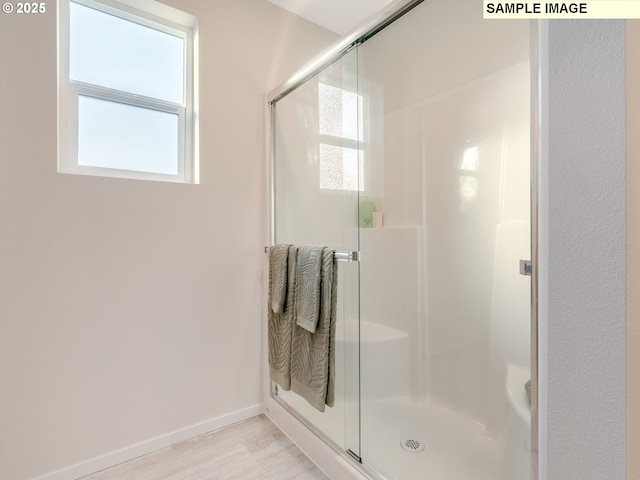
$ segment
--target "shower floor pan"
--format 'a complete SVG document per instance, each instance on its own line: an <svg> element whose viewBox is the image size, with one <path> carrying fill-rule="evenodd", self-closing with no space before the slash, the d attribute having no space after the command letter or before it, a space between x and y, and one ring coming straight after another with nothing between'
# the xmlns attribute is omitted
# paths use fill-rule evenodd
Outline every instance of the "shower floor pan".
<svg viewBox="0 0 640 480"><path fill-rule="evenodd" d="M404 399L395 399L364 406L362 428L362 458L365 465L387 480L423 480L429 478L441 480L501 480L503 476L502 463L503 440L490 438L486 435L484 426L469 418L451 411L433 402L414 404Z"/></svg>

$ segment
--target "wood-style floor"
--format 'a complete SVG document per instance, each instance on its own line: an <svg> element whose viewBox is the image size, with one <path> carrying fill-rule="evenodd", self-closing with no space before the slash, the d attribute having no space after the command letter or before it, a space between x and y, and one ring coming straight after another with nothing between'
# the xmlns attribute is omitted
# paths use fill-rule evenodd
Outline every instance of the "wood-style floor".
<svg viewBox="0 0 640 480"><path fill-rule="evenodd" d="M328 480L327 476L314 465L287 437L264 416L260 415L224 429L194 438L85 477L81 480L259 480Z"/></svg>

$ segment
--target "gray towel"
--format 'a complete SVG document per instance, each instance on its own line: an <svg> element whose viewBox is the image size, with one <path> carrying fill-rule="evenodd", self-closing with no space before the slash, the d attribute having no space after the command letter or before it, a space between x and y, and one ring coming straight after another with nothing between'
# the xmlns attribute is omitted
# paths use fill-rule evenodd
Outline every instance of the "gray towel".
<svg viewBox="0 0 640 480"><path fill-rule="evenodd" d="M335 401L334 394L335 372L335 323L337 299L337 267L334 261L334 252L326 248L322 252L321 275L319 303L319 318L315 334L293 323L291 365L291 389L300 395L319 411L324 412L326 405L333 406Z"/></svg>
<svg viewBox="0 0 640 480"><path fill-rule="evenodd" d="M286 296L286 302L283 309L283 313L276 313L271 302L273 285L272 280L271 262L270 261L268 308L268 357L271 380L279 385L284 390L291 390L291 363L292 341L292 329L294 325L294 312L295 296L291 293ZM289 293L295 290L297 248L291 245L288 249L286 267L287 289Z"/></svg>
<svg viewBox="0 0 640 480"><path fill-rule="evenodd" d="M322 259L324 247L305 247L298 248L296 283L295 293L296 297L295 310L296 324L301 327L310 332L315 334L320 314L321 278Z"/></svg>
<svg viewBox="0 0 640 480"><path fill-rule="evenodd" d="M289 245L282 244L278 244L270 247L269 252L269 295L270 307L275 313L282 314L285 308L287 293L287 281L288 277L287 270Z"/></svg>

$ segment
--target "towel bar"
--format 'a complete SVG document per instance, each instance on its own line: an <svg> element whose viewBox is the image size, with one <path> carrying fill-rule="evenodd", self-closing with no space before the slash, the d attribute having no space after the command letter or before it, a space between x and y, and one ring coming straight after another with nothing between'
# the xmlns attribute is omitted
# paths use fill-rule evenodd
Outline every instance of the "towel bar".
<svg viewBox="0 0 640 480"><path fill-rule="evenodd" d="M334 251L334 257L335 261L346 262L360 262L360 251ZM269 246L264 246L264 252L267 253L269 252Z"/></svg>

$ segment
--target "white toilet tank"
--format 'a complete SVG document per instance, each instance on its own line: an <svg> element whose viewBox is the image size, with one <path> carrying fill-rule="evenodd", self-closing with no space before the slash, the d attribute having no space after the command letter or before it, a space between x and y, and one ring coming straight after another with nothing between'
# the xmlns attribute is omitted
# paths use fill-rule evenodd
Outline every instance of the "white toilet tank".
<svg viewBox="0 0 640 480"><path fill-rule="evenodd" d="M507 411L506 415L505 446L505 456L503 480L531 480L531 444L530 435L531 417L530 406L524 386L530 378L530 372L528 368L508 363L506 379Z"/></svg>

